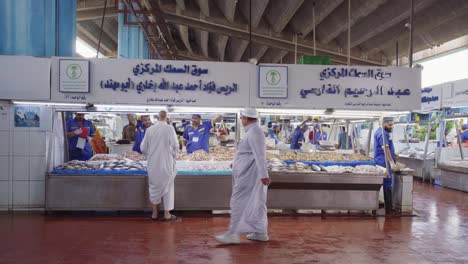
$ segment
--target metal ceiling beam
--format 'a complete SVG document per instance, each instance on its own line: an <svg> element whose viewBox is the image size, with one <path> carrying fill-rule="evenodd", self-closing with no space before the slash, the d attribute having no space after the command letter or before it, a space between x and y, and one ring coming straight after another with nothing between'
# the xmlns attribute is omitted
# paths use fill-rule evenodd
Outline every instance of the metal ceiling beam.
<svg viewBox="0 0 468 264"><path fill-rule="evenodd" d="M230 60L234 62L238 62L241 61L243 55L247 47L249 42L246 40L235 38L230 38L227 45L227 55Z"/></svg>
<svg viewBox="0 0 468 264"><path fill-rule="evenodd" d="M167 22L169 23L186 25L192 28L196 28L223 35L227 35L231 37L235 37L240 39L249 40L249 32L245 26L239 26L234 23L227 23L217 20L214 22L207 18L205 20L201 20L195 17L184 15L179 15L169 10L164 10L164 16ZM252 41L264 45L290 51L294 51L295 43L292 36L289 38L283 37L281 38L255 32L252 32ZM298 52L304 54L313 54L313 48L310 42L311 41L301 40L298 43ZM317 52L327 54L337 61L341 58L346 58L346 54L341 53L329 50L319 47L317 47ZM384 65L380 62L354 56L351 56L353 63L376 65Z"/></svg>
<svg viewBox="0 0 468 264"><path fill-rule="evenodd" d="M317 29L317 38L320 43L324 44L328 44L334 39L341 33L347 30L348 26L347 18L348 16L348 9L347 0L342 4L324 20L321 24ZM351 9L351 26L355 23L360 19L366 16L375 10L381 5L388 0L352 0ZM348 42L344 42L343 44Z"/></svg>
<svg viewBox="0 0 468 264"><path fill-rule="evenodd" d="M86 31L91 36L87 36L93 39L94 38L96 43L100 42L99 41L100 27L96 25L95 24L95 23L91 21L88 21L80 23L77 25L77 29L79 27L82 31ZM111 37L110 37L104 32L103 31L101 42L101 46L104 47L104 46L108 48L109 50L113 52L117 50L117 42L114 42Z"/></svg>
<svg viewBox="0 0 468 264"><path fill-rule="evenodd" d="M271 0L269 5L268 11L265 15L266 19L271 26L273 30L278 33L282 32L293 16L305 0L290 0L286 1L282 0Z"/></svg>
<svg viewBox="0 0 468 264"><path fill-rule="evenodd" d="M104 20L103 29L103 31L107 36L113 40L116 45L117 45L118 41L118 36L117 38L118 33L118 29L107 20ZM92 21L100 31L100 22L98 22L95 20Z"/></svg>
<svg viewBox="0 0 468 264"><path fill-rule="evenodd" d="M177 25L177 28L179 32L180 37L187 50L191 53L193 53L193 52L189 39L189 34L188 30L189 30L187 26L183 25Z"/></svg>
<svg viewBox="0 0 468 264"><path fill-rule="evenodd" d="M179 51L177 56L179 60L180 59L187 60L204 61L216 61L212 58L203 56L186 52L187 51Z"/></svg>
<svg viewBox="0 0 468 264"><path fill-rule="evenodd" d="M77 34L79 38L95 49L97 49L98 38L93 35L82 26L79 23L77 26ZM101 42L102 54L106 56L116 56L116 54L117 50L112 48L108 47L105 43Z"/></svg>
<svg viewBox="0 0 468 264"><path fill-rule="evenodd" d="M261 20L265 10L266 9L269 2L269 0L238 0L239 2L239 8L241 12L248 22L250 15L249 11L250 7L250 3L252 6L251 14L252 18L252 27L255 28L258 26Z"/></svg>
<svg viewBox="0 0 468 264"><path fill-rule="evenodd" d="M351 48L355 47L381 33L400 22L405 21L408 19L410 11L408 7L409 5L408 0L393 0L387 2L381 6L374 12L370 14L366 17L355 23L352 29L351 40ZM417 13L438 1L439 0L415 0L414 12ZM346 43L347 34L341 34L337 39L339 43Z"/></svg>
<svg viewBox="0 0 468 264"><path fill-rule="evenodd" d="M156 24L155 26L151 26L153 33L157 36L161 37L164 41L166 45L165 48L171 52L174 59L177 55L177 49L174 41L163 16L164 15L159 4L159 0L144 0L151 11L152 17L155 20Z"/></svg>
<svg viewBox="0 0 468 264"><path fill-rule="evenodd" d="M205 57L209 57L208 48L209 32L204 30L195 30L195 38L201 52Z"/></svg>
<svg viewBox="0 0 468 264"><path fill-rule="evenodd" d="M319 24L337 8L344 0L313 0L311 1L306 1L296 13L292 19L290 25L294 32L298 32L302 33L301 38L305 38L308 34L312 32L313 28L313 21L311 17L314 1L315 3L316 19L315 23L317 28Z"/></svg>
<svg viewBox="0 0 468 264"><path fill-rule="evenodd" d="M200 9L200 11L203 15L207 16L210 16L210 11L209 0L196 0L197 3Z"/></svg>
<svg viewBox="0 0 468 264"><path fill-rule="evenodd" d="M462 38L457 43L458 47L454 47L451 49L459 49L467 45L465 41L464 42L462 37L468 34L468 27L466 27L466 19L468 16L468 12L467 14L458 16L454 19L437 27L434 27L430 30L424 33L419 34L415 34L414 45L414 52L418 52L424 50L428 48L439 49L439 45L443 46L458 38ZM407 46L401 53L402 55L407 56ZM389 54L395 54L388 50L384 50ZM428 39L432 42L429 46L428 44Z"/></svg>
<svg viewBox="0 0 468 264"><path fill-rule="evenodd" d="M283 57L285 57L289 52L284 50L280 50L272 59L272 63L278 63L282 62Z"/></svg>
<svg viewBox="0 0 468 264"><path fill-rule="evenodd" d="M431 32L444 25L452 25L452 28L447 28L451 34L462 31L464 27L458 28L451 22L461 17L466 22L466 17L468 17L468 1L450 0L444 0L422 10L414 19L415 40L416 39L424 40L424 38L429 39ZM372 54L381 50L388 50L390 46L394 48L395 42L404 43L408 43L408 32L404 27L403 23L399 24L398 28L393 29L391 34L385 34L389 31L387 31L365 43L365 47L369 48L369 53ZM419 50L440 44L434 41L434 43L427 43ZM403 45L401 52L405 52L405 46Z"/></svg>
<svg viewBox="0 0 468 264"><path fill-rule="evenodd" d="M235 13L237 4L237 1L231 0L232 1L220 0L216 0L216 3L218 7L222 12L228 21L233 22L234 22Z"/></svg>
<svg viewBox="0 0 468 264"><path fill-rule="evenodd" d="M185 0L176 0L177 7L181 9L182 10L186 10L186 7Z"/></svg>
<svg viewBox="0 0 468 264"><path fill-rule="evenodd" d="M77 22L78 22L97 19L102 18L102 17L104 6L97 6L99 7L79 8L77 10ZM117 13L113 4L107 6L106 15L105 17L116 17Z"/></svg>
<svg viewBox="0 0 468 264"><path fill-rule="evenodd" d="M464 35L464 36L447 42L440 45L417 52L413 56L414 61L416 62L424 60L431 58L440 56L454 52L460 50L468 48L468 35ZM400 65L408 64L408 57L403 55L400 59ZM392 60L392 65L396 65L396 60Z"/></svg>
<svg viewBox="0 0 468 264"><path fill-rule="evenodd" d="M256 58L259 62L260 60L268 49L268 46L262 45L256 44L258 43L253 43L252 46L252 58ZM249 58L250 60L248 52L246 51L243 56L242 61L248 61Z"/></svg>
<svg viewBox="0 0 468 264"><path fill-rule="evenodd" d="M225 54L226 48L228 41L229 37L224 35L218 34L216 36L216 54L220 61L224 61L225 59Z"/></svg>

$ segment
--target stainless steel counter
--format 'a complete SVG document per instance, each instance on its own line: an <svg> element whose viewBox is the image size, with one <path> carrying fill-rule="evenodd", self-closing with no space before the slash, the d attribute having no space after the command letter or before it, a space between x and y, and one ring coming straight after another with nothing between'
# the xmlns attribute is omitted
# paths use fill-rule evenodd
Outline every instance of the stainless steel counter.
<svg viewBox="0 0 468 264"><path fill-rule="evenodd" d="M270 176L273 182L269 188L268 197L268 207L272 209L361 210L376 210L378 206L378 193L383 181L384 175L366 174L355 174L345 173L341 174L327 173L283 173L271 172ZM46 210L144 210L149 209L147 181L147 176L137 175L56 175L51 174L47 176L46 187ZM232 180L230 175L177 175L175 183L175 210L224 210L229 209L229 204Z"/></svg>
<svg viewBox="0 0 468 264"><path fill-rule="evenodd" d="M414 170L414 172L413 176L420 178L423 178L423 170L424 172L424 179L429 179L433 178L432 168L435 166L435 159L428 159L424 161L425 160L411 158L407 157L401 157L400 155L399 161L407 166L413 170Z"/></svg>
<svg viewBox="0 0 468 264"><path fill-rule="evenodd" d="M468 192L468 161L446 161L438 164L438 168L434 170L435 172L436 184L449 188L458 190Z"/></svg>

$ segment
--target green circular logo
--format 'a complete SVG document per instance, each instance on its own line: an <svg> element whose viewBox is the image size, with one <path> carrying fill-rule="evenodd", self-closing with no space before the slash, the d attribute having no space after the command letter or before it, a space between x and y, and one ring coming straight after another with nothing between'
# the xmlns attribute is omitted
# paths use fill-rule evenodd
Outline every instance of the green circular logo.
<svg viewBox="0 0 468 264"><path fill-rule="evenodd" d="M67 76L71 79L75 79L73 80L80 78L82 74L82 70L80 66L76 64L71 64L67 67L66 72Z"/></svg>
<svg viewBox="0 0 468 264"><path fill-rule="evenodd" d="M266 82L271 85L276 85L281 81L281 77L280 73L276 70L271 70L267 72L266 77Z"/></svg>

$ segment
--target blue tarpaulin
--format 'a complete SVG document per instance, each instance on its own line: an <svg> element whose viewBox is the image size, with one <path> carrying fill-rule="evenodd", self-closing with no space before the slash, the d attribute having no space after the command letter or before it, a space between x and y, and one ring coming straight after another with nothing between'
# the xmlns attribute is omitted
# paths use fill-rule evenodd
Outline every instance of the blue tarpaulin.
<svg viewBox="0 0 468 264"><path fill-rule="evenodd" d="M288 165L294 164L298 162L304 163L305 164L309 166L313 165L332 166L336 165L343 166L349 166L354 167L360 165L376 165L374 161L301 161L291 160L287 160L284 162Z"/></svg>
<svg viewBox="0 0 468 264"><path fill-rule="evenodd" d="M147 170L133 170L135 171L124 170L120 171L116 170L63 170L55 169L51 174L68 175L147 175ZM233 171L229 170L225 170L221 171L178 171L176 175L231 175Z"/></svg>

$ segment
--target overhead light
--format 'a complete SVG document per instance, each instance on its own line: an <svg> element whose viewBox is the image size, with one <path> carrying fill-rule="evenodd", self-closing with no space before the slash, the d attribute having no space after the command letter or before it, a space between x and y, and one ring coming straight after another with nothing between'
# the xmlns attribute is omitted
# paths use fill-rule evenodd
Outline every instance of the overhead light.
<svg viewBox="0 0 468 264"><path fill-rule="evenodd" d="M13 104L22 105L35 105L54 106L69 106L80 107L84 107L87 105L83 103L68 103L50 102L31 101L13 101Z"/></svg>
<svg viewBox="0 0 468 264"><path fill-rule="evenodd" d="M220 108L200 107L184 107L174 106L172 112L177 113L191 113L195 112L214 113L227 113L232 112L230 113L238 112L242 110L241 108L228 107L224 108Z"/></svg>

